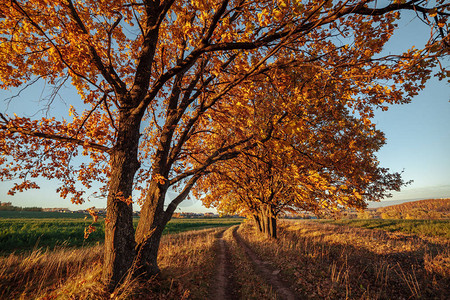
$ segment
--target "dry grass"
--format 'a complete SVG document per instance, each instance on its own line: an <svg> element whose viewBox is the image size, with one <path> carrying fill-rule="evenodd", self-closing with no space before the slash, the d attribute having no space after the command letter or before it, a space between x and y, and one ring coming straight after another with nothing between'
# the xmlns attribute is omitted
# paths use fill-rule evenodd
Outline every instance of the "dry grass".
<svg viewBox="0 0 450 300"><path fill-rule="evenodd" d="M101 261L102 251L100 246L78 249L67 249L61 248L53 251L37 249L30 254L23 254L19 255L11 254L9 256L0 258L0 298L5 299L25 299L34 298L47 290L49 286L56 286L61 285L66 278L76 279L82 274L95 274L99 267Z"/></svg>
<svg viewBox="0 0 450 300"><path fill-rule="evenodd" d="M267 284L263 278L256 272L254 267L245 252L237 242L232 235L232 230L228 229L224 234L224 240L228 243L231 255L231 259L233 274L231 274L236 285L235 288L239 293L239 299L276 299L276 293L273 291L271 286Z"/></svg>
<svg viewBox="0 0 450 300"><path fill-rule="evenodd" d="M253 228L247 224L241 229L241 234L252 247L261 257L269 259L282 270L282 275L293 284L294 288L313 299L408 299L412 298L435 299L447 299L450 284L449 271L449 239L432 239L412 235L334 225L315 222L300 221L284 223L281 227L279 240L268 240L254 233Z"/></svg>
<svg viewBox="0 0 450 300"><path fill-rule="evenodd" d="M281 223L278 240L269 240L255 233L254 228L247 223L240 227L239 234L260 258L278 270L285 281L290 282L294 291L313 299L447 299L450 282L450 240L443 238L428 238L420 236L306 221ZM78 249L35 250L30 254L13 254L0 258L0 299L198 299L206 299L214 284L215 258L218 245L215 235L223 229L210 229L164 236L161 243L159 261L162 274L159 278L145 282L130 279L118 290L111 294L105 293L100 280L102 256L102 248L98 246ZM234 288L239 291L239 299L276 299L276 294L255 269L245 252L232 236L232 230L226 230L224 237L230 251Z"/></svg>
<svg viewBox="0 0 450 300"><path fill-rule="evenodd" d="M17 255L13 254L0 258L0 299L188 299L203 299L207 294L214 269L214 236L219 229L209 229L191 232L164 236L161 243L159 261L162 272L161 278L145 282L128 278L122 286L112 294L106 293L100 279L101 273L102 247L100 246L77 249L66 249L62 248L54 251L35 250L30 254Z"/></svg>
<svg viewBox="0 0 450 300"><path fill-rule="evenodd" d="M189 295L189 299L206 299L212 282L211 281L214 277L215 258L216 254L215 243L215 235L224 229L208 229L172 235L163 236L159 253L159 265L163 275L166 279L172 285L176 282L179 287L183 287L185 296Z"/></svg>

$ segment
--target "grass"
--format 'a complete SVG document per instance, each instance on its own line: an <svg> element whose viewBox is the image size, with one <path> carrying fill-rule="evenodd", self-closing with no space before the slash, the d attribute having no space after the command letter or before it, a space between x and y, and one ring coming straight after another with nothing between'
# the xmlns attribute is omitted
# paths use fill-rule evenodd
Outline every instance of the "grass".
<svg viewBox="0 0 450 300"><path fill-rule="evenodd" d="M395 232L398 231L412 234L423 235L431 237L441 237L450 239L450 220L401 220L397 219L393 220L379 219L345 219L341 220L331 220L319 221L322 222L343 225L372 229L379 229L391 232Z"/></svg>
<svg viewBox="0 0 450 300"><path fill-rule="evenodd" d="M280 222L279 240L268 239L256 233L252 224L247 222L240 226L238 233L259 257L277 270L281 270L280 275L294 290L310 299L447 299L450 280L450 239L437 235L411 234L404 232L398 222L392 223L400 229L376 220L334 224L330 222L300 220ZM163 235L158 259L162 274L160 278L147 281L127 280L125 285L112 295L105 293L100 279L102 258L102 246L87 246L79 248L65 248L58 246L53 250L38 249L25 253L13 253L0 258L0 299L151 299L207 299L214 287L216 254L218 245L216 237L223 227ZM238 299L275 299L276 295L270 286L258 273L240 246L233 238L230 229L222 235L229 246L232 276L239 294ZM205 226L218 226L216 219L204 220L174 220L179 227L173 227L173 231L183 228L201 228ZM229 225L239 220L230 219L220 223Z"/></svg>
<svg viewBox="0 0 450 300"><path fill-rule="evenodd" d="M105 293L101 278L102 246L85 247L76 249L59 248L55 250L37 250L27 254L12 254L0 258L0 299L137 299L206 299L214 276L215 236L217 232L224 229L213 228L163 236L161 243L158 260L162 274L160 278L142 282L137 280L127 279L123 286L112 294Z"/></svg>
<svg viewBox="0 0 450 300"><path fill-rule="evenodd" d="M276 294L272 289L272 287L264 281L254 268L250 260L243 249L238 245L236 241L232 236L232 230L228 229L224 235L224 239L228 244L231 255L232 273L231 275L236 285L236 288L239 292L238 299L277 299Z"/></svg>
<svg viewBox="0 0 450 300"><path fill-rule="evenodd" d="M0 257L0 299L26 299L35 298L49 287L58 285L65 281L65 287L61 289L60 294L63 294L71 292L65 288L77 281L87 281L94 277L99 277L99 273L101 269L102 248L98 246L86 247L79 249L69 249L61 248L51 251L38 249L28 254L11 254L5 257Z"/></svg>
<svg viewBox="0 0 450 300"><path fill-rule="evenodd" d="M0 219L0 254L8 254L14 251L18 252L29 251L40 247L53 249L54 247L62 244L68 247L79 247L99 244L103 242L104 238L104 219L95 224L96 231L90 234L88 238L84 240L84 229L93 222L90 216L86 219L82 218L68 218L67 215L72 216L72 214L65 214L66 218L38 218L34 219L18 218ZM235 225L240 223L243 219L223 218L218 219L175 219L169 222L164 231L164 234L172 233L178 233L186 231ZM138 219L134 219L134 224L137 226ZM30 212L39 215L43 212Z"/></svg>
<svg viewBox="0 0 450 300"><path fill-rule="evenodd" d="M2 254L9 253L15 251L20 252L42 247L54 248L55 246L62 245L78 247L97 244L101 242L104 238L104 222L97 224L97 230L90 235L88 239L84 239L84 228L92 223L90 220L76 219L2 219L0 222L0 248Z"/></svg>
<svg viewBox="0 0 450 300"><path fill-rule="evenodd" d="M48 212L36 211L0 211L0 218L3 219L84 219L87 214L73 212L75 213Z"/></svg>
<svg viewBox="0 0 450 300"><path fill-rule="evenodd" d="M281 276L292 284L292 288L313 299L446 299L448 295L448 288L450 281L450 241L445 238L431 238L397 232L361 228L314 221L293 221L280 224L279 240L269 240L255 233L254 227L247 224L240 229L241 235L261 259L269 260L277 268L281 269Z"/></svg>
<svg viewBox="0 0 450 300"><path fill-rule="evenodd" d="M207 299L209 291L213 282L215 270L214 271L216 253L215 248L215 235L224 229L213 228L167 235L163 237L158 257L158 263L163 273L163 277L166 281L170 281L174 280L180 286L184 288L182 295L189 295L189 299Z"/></svg>
<svg viewBox="0 0 450 300"><path fill-rule="evenodd" d="M237 225L241 223L244 219L232 218L212 218L210 219L172 219L167 225L163 233L166 234L170 234L183 232L193 230L203 229Z"/></svg>

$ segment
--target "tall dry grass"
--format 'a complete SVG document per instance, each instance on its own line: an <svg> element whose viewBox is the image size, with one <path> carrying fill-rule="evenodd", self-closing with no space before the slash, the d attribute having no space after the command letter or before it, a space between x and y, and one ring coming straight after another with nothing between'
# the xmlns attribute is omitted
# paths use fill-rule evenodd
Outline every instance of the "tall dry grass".
<svg viewBox="0 0 450 300"><path fill-rule="evenodd" d="M280 238L276 240L269 240L255 233L254 228L248 224L241 226L239 233L261 258L270 260L282 271L281 275L292 283L293 287L312 299L448 299L450 282L449 272L450 268L449 261L450 257L449 240L445 239L429 238L399 233L389 233L384 231L347 227L308 221L284 222L280 227Z"/></svg>
<svg viewBox="0 0 450 300"><path fill-rule="evenodd" d="M216 234L225 229L207 229L202 230L164 236L162 240L158 258L160 267L166 283L170 283L172 290L175 284L179 290L183 291L182 296L191 299L207 299L208 294L214 277L216 253Z"/></svg>
<svg viewBox="0 0 450 300"><path fill-rule="evenodd" d="M102 250L100 246L78 249L66 249L62 247L53 251L47 250L37 249L28 254L11 254L8 256L0 258L0 299L30 299L39 297L42 294L51 286L56 286L61 285L67 279L81 278L81 274L90 274L83 277L86 282L100 270L99 265L101 262Z"/></svg>
<svg viewBox="0 0 450 300"><path fill-rule="evenodd" d="M231 228L224 232L224 240L226 241L230 254L231 270L232 274L230 274L234 284L233 288L235 289L237 295L235 295L236 299L277 299L277 294L272 288L258 273L255 269L255 267L245 252L232 235L232 228Z"/></svg>
<svg viewBox="0 0 450 300"><path fill-rule="evenodd" d="M61 248L54 251L38 249L28 254L14 254L4 257L0 257L0 299L188 299L203 299L208 292L214 270L215 240L215 235L220 229L208 229L198 231L164 236L162 240L159 255L159 263L162 272L160 278L144 282L137 279L127 278L122 286L111 294L105 292L104 286L101 282L101 269L103 250L101 246L73 249Z"/></svg>

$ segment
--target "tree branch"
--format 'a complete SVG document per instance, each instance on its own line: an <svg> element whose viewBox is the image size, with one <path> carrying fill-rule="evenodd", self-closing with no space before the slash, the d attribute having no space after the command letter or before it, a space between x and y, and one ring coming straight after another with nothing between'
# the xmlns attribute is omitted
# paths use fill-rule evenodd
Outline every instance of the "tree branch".
<svg viewBox="0 0 450 300"><path fill-rule="evenodd" d="M94 46L90 43L88 43L88 47L94 63L103 76L114 88L118 94L123 95L127 93L126 85L119 77L112 66L106 67L103 63L101 59ZM89 35L89 32L82 21L77 12L73 4L72 0L67 0L69 9L71 13L71 16L77 24L80 29L84 34Z"/></svg>
<svg viewBox="0 0 450 300"><path fill-rule="evenodd" d="M12 127L4 124L0 124L0 129L6 131L13 133L18 133L26 136L39 137L37 138L49 139L62 142L74 144L87 147L104 152L109 153L113 150L106 146L105 146L91 142L84 141L73 137L62 136L57 134L45 133L34 130L30 130L18 127ZM0 113L0 117L5 123L9 123L9 120L6 119L3 114Z"/></svg>
<svg viewBox="0 0 450 300"><path fill-rule="evenodd" d="M181 193L174 199L171 202L168 206L164 213L164 222L168 222L171 218L175 210L180 203L186 198L193 187L197 181L202 175L203 174L199 173L192 177L190 179L186 185L184 187Z"/></svg>

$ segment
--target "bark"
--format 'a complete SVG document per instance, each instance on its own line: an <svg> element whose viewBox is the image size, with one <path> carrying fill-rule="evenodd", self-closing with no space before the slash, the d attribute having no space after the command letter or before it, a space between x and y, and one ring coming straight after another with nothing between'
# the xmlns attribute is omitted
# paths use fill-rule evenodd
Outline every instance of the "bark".
<svg viewBox="0 0 450 300"><path fill-rule="evenodd" d="M262 211L260 218L261 218L261 222L262 232L265 234L269 233L268 232L268 224L267 220L268 222L267 215L263 212Z"/></svg>
<svg viewBox="0 0 450 300"><path fill-rule="evenodd" d="M185 199L200 176L198 173L188 181L180 194L176 198L172 200L165 211L163 209L165 197L168 188L167 184L160 184L154 181L150 187L147 199L141 211L141 218L136 232L137 254L136 262L137 268L136 276L149 277L156 275L160 272L157 262L157 255L163 230L171 218L177 206Z"/></svg>
<svg viewBox="0 0 450 300"><path fill-rule="evenodd" d="M157 256L161 237L164 228L172 216L173 211L176 207L166 213L164 210L164 204L166 193L170 184L167 180L163 183L153 180L150 185L147 191L147 196L141 209L141 213L135 237L137 254L136 261L136 276L140 276L146 278L157 275L160 271L157 264ZM178 119L175 113L169 113L160 138L160 143L156 152L153 164L152 179L156 176L167 178L171 166L168 162L168 157L174 132ZM188 189L187 193L182 193L185 197L189 191ZM180 202L184 198L180 195Z"/></svg>
<svg viewBox="0 0 450 300"><path fill-rule="evenodd" d="M268 237L271 238L277 238L277 222L276 218L272 212L270 208L268 208L259 213L260 225L261 229L260 231Z"/></svg>
<svg viewBox="0 0 450 300"><path fill-rule="evenodd" d="M132 204L127 204L126 200L132 195L133 183L133 179L136 172L139 168L139 163L137 158L139 138L139 117L133 116L129 114L121 113L119 123L117 142L111 154L110 162L111 166L111 172L109 188L107 200L107 212L105 226L105 249L102 278L108 290L112 291L117 285L121 283L126 276L128 271L131 267L135 257L135 253L134 230L132 220Z"/></svg>
<svg viewBox="0 0 450 300"><path fill-rule="evenodd" d="M271 233L270 226L270 218L266 213L265 215L265 223L264 221L265 229L265 233L269 238L270 236L270 231Z"/></svg>
<svg viewBox="0 0 450 300"><path fill-rule="evenodd" d="M157 255L163 230L168 221L164 214L163 206L167 187L155 181L150 184L147 196L141 210L141 215L136 232L135 238L137 255L136 260L136 275L146 278L156 275L160 272L157 263Z"/></svg>
<svg viewBox="0 0 450 300"><path fill-rule="evenodd" d="M255 214L256 215L253 215L254 220L256 224L256 226L259 232L263 232L262 231L261 221L259 216Z"/></svg>
<svg viewBox="0 0 450 300"><path fill-rule="evenodd" d="M277 221L275 217L274 216L270 216L269 219L269 223L270 223L269 227L270 229L269 236L272 238L277 238Z"/></svg>

